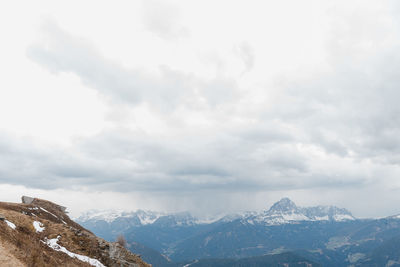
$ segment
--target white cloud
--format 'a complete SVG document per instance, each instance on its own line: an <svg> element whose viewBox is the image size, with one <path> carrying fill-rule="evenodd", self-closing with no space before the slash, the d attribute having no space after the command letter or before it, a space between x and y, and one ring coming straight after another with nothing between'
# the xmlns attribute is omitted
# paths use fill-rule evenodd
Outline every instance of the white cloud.
<svg viewBox="0 0 400 267"><path fill-rule="evenodd" d="M87 191L94 197L104 192L116 201L112 205L123 205L130 194L136 194L131 208L139 208L149 200L149 208L170 209L194 209L199 213L205 212L210 203L219 203L213 211L260 208L284 195L294 196L300 203L323 202L326 194L331 201L352 209L359 215L371 215L394 211L398 193L399 155L398 90L398 21L390 3L313 1L258 2L150 2L86 3L73 15L77 2L64 7L43 1L24 11L25 20L19 20L0 11L1 26L12 25L4 31L5 49L0 51L4 59L0 64L0 70L6 74L0 84L0 160L0 182L12 187L15 192L24 191L52 198L61 190L67 194L76 195L76 200L62 199L77 210ZM375 211L366 210L374 187L377 195L384 198L381 203L374 203ZM333 198L334 193L341 195L340 200Z"/></svg>
<svg viewBox="0 0 400 267"><path fill-rule="evenodd" d="M174 39L187 36L189 33L188 29L184 27L179 24L180 14L179 7L168 1L148 0L142 0L143 13L142 17L144 22L144 26L150 31L154 33L158 36L162 38L167 40Z"/></svg>

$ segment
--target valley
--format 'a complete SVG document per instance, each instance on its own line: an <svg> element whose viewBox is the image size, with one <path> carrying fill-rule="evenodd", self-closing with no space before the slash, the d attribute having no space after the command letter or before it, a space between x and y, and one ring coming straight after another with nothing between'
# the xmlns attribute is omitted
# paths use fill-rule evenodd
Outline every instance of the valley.
<svg viewBox="0 0 400 267"><path fill-rule="evenodd" d="M76 220L95 233L109 240L113 240L118 234L123 234L128 242L128 248L132 251L142 255L144 259L156 266L174 266L178 263L192 263L196 261L201 262L205 259L229 259L234 260L287 253L306 258L312 262L326 266L372 266L376 262L395 265L399 258L398 253L391 253L396 247L400 238L400 217L395 216L379 219L357 219L348 210L332 206L298 207L289 198L283 198L270 208L260 212L248 212L241 214L231 214L206 223L188 213L166 214L151 212L139 211L128 213L123 213L119 216L110 216L106 213L91 212L80 217ZM378 256L383 247L386 247L387 257Z"/></svg>

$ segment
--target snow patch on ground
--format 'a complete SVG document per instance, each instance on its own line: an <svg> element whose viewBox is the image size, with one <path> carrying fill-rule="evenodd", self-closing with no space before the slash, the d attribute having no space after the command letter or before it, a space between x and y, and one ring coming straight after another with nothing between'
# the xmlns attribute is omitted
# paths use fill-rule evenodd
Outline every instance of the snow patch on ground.
<svg viewBox="0 0 400 267"><path fill-rule="evenodd" d="M85 256L74 253L69 251L64 247L63 247L56 243L59 241L60 236L57 236L57 238L51 239L46 239L44 243L48 245L51 248L56 251L59 251L64 253L73 258L77 258L79 260L83 262L86 262L93 266L98 267L107 267L104 265L99 261L95 259Z"/></svg>
<svg viewBox="0 0 400 267"><path fill-rule="evenodd" d="M39 233L45 230L45 228L42 223L38 221L34 221L33 224L34 227L36 231L36 233Z"/></svg>
<svg viewBox="0 0 400 267"><path fill-rule="evenodd" d="M16 229L16 225L13 223L7 220L5 220L5 221L9 227L15 230Z"/></svg>

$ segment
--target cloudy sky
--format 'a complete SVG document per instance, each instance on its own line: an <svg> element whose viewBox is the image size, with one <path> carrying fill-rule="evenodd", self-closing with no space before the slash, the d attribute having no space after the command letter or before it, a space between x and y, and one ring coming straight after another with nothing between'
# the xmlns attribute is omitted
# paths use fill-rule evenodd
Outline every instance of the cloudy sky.
<svg viewBox="0 0 400 267"><path fill-rule="evenodd" d="M331 1L325 0L241 1L148 0L138 1L49 1L3 1L0 5L0 195L2 201L18 201L22 194L42 197L67 206L74 216L87 209L148 209L168 211L190 210L199 215L246 210L261 210L287 195L300 205L330 204L348 208L359 217L384 216L400 213L400 22L400 6L397 1Z"/></svg>

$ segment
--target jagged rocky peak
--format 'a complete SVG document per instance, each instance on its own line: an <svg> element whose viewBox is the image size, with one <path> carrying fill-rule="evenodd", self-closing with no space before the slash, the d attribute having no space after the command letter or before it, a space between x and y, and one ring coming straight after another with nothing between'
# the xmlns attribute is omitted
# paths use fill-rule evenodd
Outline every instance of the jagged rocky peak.
<svg viewBox="0 0 400 267"><path fill-rule="evenodd" d="M345 209L332 206L301 207L298 207L293 201L288 198L282 198L281 200L273 204L269 210L266 210L258 214L244 218L243 221L252 224L256 223L260 223L268 225L275 225L289 223L293 222L308 221L346 221L355 219L349 211Z"/></svg>
<svg viewBox="0 0 400 267"><path fill-rule="evenodd" d="M350 211L343 208L339 208L335 206L326 206L304 207L298 207L293 201L288 198L282 198L281 200L273 204L267 213L272 214L301 214L307 217L312 220L335 220L337 221L349 219L350 220L354 219L354 218Z"/></svg>
<svg viewBox="0 0 400 267"><path fill-rule="evenodd" d="M279 201L273 204L269 210L271 212L279 212L288 213L298 212L298 208L295 203L291 200L289 198L285 197L286 198L283 198Z"/></svg>
<svg viewBox="0 0 400 267"><path fill-rule="evenodd" d="M352 214L351 212L344 208L339 208L335 206L315 206L317 207L312 207L302 208L302 211L305 215L314 220L332 220L336 221L353 220L355 219Z"/></svg>

